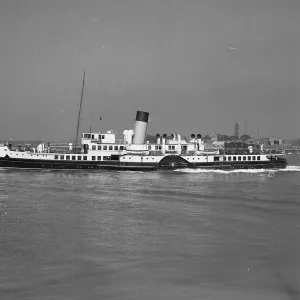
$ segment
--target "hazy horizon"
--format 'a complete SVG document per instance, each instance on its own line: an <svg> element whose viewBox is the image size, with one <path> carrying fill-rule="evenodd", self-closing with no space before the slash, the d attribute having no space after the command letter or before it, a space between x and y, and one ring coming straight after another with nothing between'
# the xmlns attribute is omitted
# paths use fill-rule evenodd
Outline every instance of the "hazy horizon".
<svg viewBox="0 0 300 300"><path fill-rule="evenodd" d="M291 138L300 136L299 100L300 90L299 82L300 76L300 2L296 0L202 0L171 1L165 0L77 0L1 0L0 5L0 99L1 103L0 118L0 140L11 138L27 140L41 139L46 140L73 139L76 131L77 109L80 96L83 72L87 72L81 132L88 131L91 123L93 131L112 129L119 132L131 126L137 110L149 111L151 120L148 129L149 133L169 133L178 132L182 134L217 132L223 134L233 135L234 123L240 122L240 134L244 133L245 120L250 135L256 136L259 128L260 136Z"/></svg>

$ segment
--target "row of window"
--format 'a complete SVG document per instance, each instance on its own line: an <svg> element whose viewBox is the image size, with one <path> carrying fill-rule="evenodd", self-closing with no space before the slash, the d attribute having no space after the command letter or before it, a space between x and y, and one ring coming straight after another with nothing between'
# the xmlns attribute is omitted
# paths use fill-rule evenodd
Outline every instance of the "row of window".
<svg viewBox="0 0 300 300"><path fill-rule="evenodd" d="M101 139L105 139L105 135L101 135L87 134L82 134L82 137L88 139L93 139L97 138Z"/></svg>
<svg viewBox="0 0 300 300"><path fill-rule="evenodd" d="M252 161L250 160L255 161L255 160L260 161L260 156L227 156L229 157L224 156L223 159L223 161L247 161L245 160ZM87 156L85 155L56 155L55 154L54 159L59 160L84 160L86 161L87 160ZM111 160L111 156L101 156L92 156L92 160L99 160L97 161L106 160ZM214 161L219 161L219 156L215 156L217 157L214 157Z"/></svg>
<svg viewBox="0 0 300 300"><path fill-rule="evenodd" d="M241 156L243 157L239 156L228 156L227 159L229 161L233 160L234 161L242 161L240 160L247 161L245 160L251 161L251 160L253 161L258 160L258 161L260 160L260 156ZM224 156L223 159L223 161L226 161L226 156ZM216 160L216 157L215 158Z"/></svg>
<svg viewBox="0 0 300 300"><path fill-rule="evenodd" d="M92 145L92 150L111 150L109 151L116 150L124 150L124 146L119 146L115 145L115 146L110 145L110 146L105 145L101 145L95 146L97 145Z"/></svg>
<svg viewBox="0 0 300 300"><path fill-rule="evenodd" d="M86 161L87 160L87 156L83 155L84 156L78 155L55 155L54 158L56 160L76 160L80 161L82 160ZM95 161L107 160L111 160L111 156L92 156L92 160Z"/></svg>

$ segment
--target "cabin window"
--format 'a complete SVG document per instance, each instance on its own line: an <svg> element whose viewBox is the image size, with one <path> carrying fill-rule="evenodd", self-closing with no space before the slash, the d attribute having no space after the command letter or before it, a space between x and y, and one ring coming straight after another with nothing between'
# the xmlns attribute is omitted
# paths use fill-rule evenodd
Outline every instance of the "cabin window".
<svg viewBox="0 0 300 300"><path fill-rule="evenodd" d="M123 150L124 148L124 146L120 146L120 150Z"/></svg>
<svg viewBox="0 0 300 300"><path fill-rule="evenodd" d="M68 155L66 155L66 160L70 160L70 156Z"/></svg>
<svg viewBox="0 0 300 300"><path fill-rule="evenodd" d="M93 161L97 159L96 158L95 156L92 156L92 159Z"/></svg>
<svg viewBox="0 0 300 300"><path fill-rule="evenodd" d="M93 140L95 138L93 134L92 137Z"/></svg>
<svg viewBox="0 0 300 300"><path fill-rule="evenodd" d="M78 156L78 160L81 160L81 156Z"/></svg>
<svg viewBox="0 0 300 300"><path fill-rule="evenodd" d="M252 160L251 159L251 156L248 156L248 161Z"/></svg>
<svg viewBox="0 0 300 300"><path fill-rule="evenodd" d="M254 156L252 156L252 160L255 160L257 158Z"/></svg>
<svg viewBox="0 0 300 300"><path fill-rule="evenodd" d="M101 139L105 139L105 135L103 135L102 134Z"/></svg>
<svg viewBox="0 0 300 300"><path fill-rule="evenodd" d="M96 145L92 145L92 150L96 150Z"/></svg>
<svg viewBox="0 0 300 300"><path fill-rule="evenodd" d="M103 156L103 160L110 160L111 157L109 156Z"/></svg>
<svg viewBox="0 0 300 300"><path fill-rule="evenodd" d="M72 156L72 160L76 160L76 156Z"/></svg>
<svg viewBox="0 0 300 300"><path fill-rule="evenodd" d="M103 146L103 150L107 150L107 146L105 146L107 145Z"/></svg>
<svg viewBox="0 0 300 300"><path fill-rule="evenodd" d="M230 155L228 158L228 161L231 161L232 160Z"/></svg>
<svg viewBox="0 0 300 300"><path fill-rule="evenodd" d="M101 156L98 156L97 159L99 161L101 161Z"/></svg>
<svg viewBox="0 0 300 300"><path fill-rule="evenodd" d="M101 145L98 145L98 150L101 150Z"/></svg>
<svg viewBox="0 0 300 300"><path fill-rule="evenodd" d="M55 159L59 159L57 158L60 156L56 155L54 157Z"/></svg>
<svg viewBox="0 0 300 300"><path fill-rule="evenodd" d="M226 161L226 157L223 157L223 161Z"/></svg>
<svg viewBox="0 0 300 300"><path fill-rule="evenodd" d="M260 156L257 156L257 160L260 160Z"/></svg>
<svg viewBox="0 0 300 300"><path fill-rule="evenodd" d="M113 150L113 146L109 146L109 150Z"/></svg>
<svg viewBox="0 0 300 300"><path fill-rule="evenodd" d="M241 156L238 156L238 160L241 161Z"/></svg>
<svg viewBox="0 0 300 300"><path fill-rule="evenodd" d="M219 161L219 157L214 157L214 161Z"/></svg>
<svg viewBox="0 0 300 300"><path fill-rule="evenodd" d="M85 160L87 160L87 156L83 156L83 160L87 161Z"/></svg>
<svg viewBox="0 0 300 300"><path fill-rule="evenodd" d="M118 150L118 146L114 146L114 150Z"/></svg>
<svg viewBox="0 0 300 300"><path fill-rule="evenodd" d="M63 160L64 160L64 155L60 155L60 159Z"/></svg>
<svg viewBox="0 0 300 300"><path fill-rule="evenodd" d="M236 156L233 156L233 161L236 161Z"/></svg>
<svg viewBox="0 0 300 300"><path fill-rule="evenodd" d="M246 156L243 156L243 161L247 160L246 159Z"/></svg>
<svg viewBox="0 0 300 300"><path fill-rule="evenodd" d="M155 150L158 150L158 146L155 146Z"/></svg>
<svg viewBox="0 0 300 300"><path fill-rule="evenodd" d="M89 134L84 134L84 138L90 139L89 138L92 136Z"/></svg>

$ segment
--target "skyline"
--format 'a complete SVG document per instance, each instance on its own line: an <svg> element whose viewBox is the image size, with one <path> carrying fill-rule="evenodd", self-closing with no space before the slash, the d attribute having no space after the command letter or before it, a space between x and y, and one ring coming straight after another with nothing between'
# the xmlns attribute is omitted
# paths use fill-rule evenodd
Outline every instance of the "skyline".
<svg viewBox="0 0 300 300"><path fill-rule="evenodd" d="M81 132L88 130L91 122L93 129L112 129L118 131L131 127L137 110L149 111L151 120L148 129L150 133L177 132L187 135L193 132L207 132L232 133L235 122L247 122L248 134L256 135L258 122L261 136L285 136L291 138L300 136L299 104L300 54L300 2L292 0L283 1L240 1L236 0L194 1L147 1L141 0L103 1L89 0L84 1L4 0L0 3L0 91L1 106L0 115L0 139L13 138L37 139L41 137L50 140L73 139L76 131L77 111L80 94L83 72L87 72Z"/></svg>

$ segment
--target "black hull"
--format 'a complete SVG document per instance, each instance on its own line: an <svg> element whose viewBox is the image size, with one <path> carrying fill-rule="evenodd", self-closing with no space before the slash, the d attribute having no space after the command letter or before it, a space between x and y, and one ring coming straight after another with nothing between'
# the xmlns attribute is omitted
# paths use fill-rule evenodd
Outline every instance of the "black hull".
<svg viewBox="0 0 300 300"><path fill-rule="evenodd" d="M234 162L222 162L200 163L188 163L185 159L179 162L170 160L156 164L152 163L121 163L118 161L106 161L102 162L96 161L69 161L47 160L16 159L9 158L9 159L2 157L0 160L0 167L9 168L39 169L68 170L93 170L113 170L136 171L148 171L167 170L184 169L188 168L193 169L231 170L236 169L273 169L284 168L288 165L285 159L273 160L268 161Z"/></svg>

